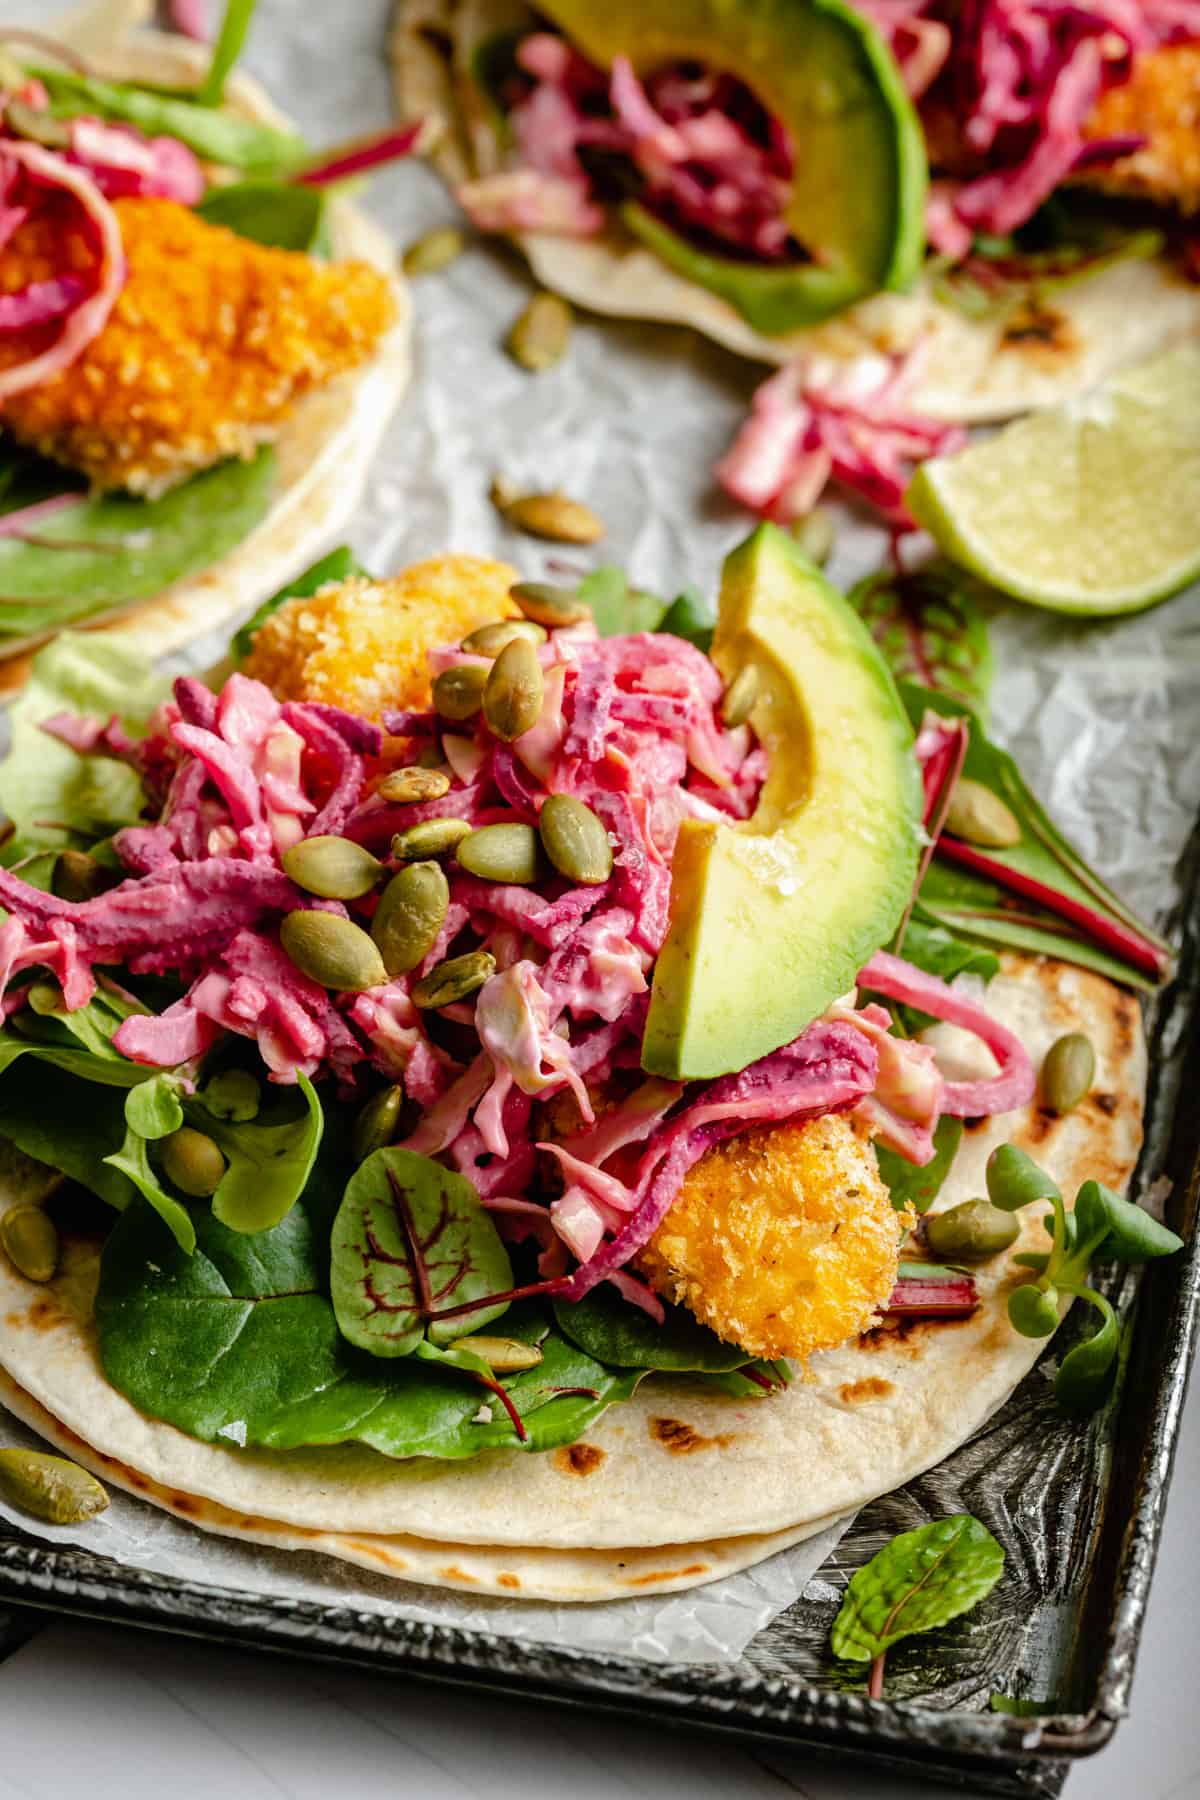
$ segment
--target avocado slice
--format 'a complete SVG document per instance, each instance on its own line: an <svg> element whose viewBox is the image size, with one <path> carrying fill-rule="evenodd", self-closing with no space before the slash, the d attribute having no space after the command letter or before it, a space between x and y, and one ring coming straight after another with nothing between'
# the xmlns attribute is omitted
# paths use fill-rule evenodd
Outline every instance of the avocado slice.
<svg viewBox="0 0 1200 1800"><path fill-rule="evenodd" d="M676 1079L700 1079L738 1070L793 1039L854 983L859 969L894 933L913 891L921 843L922 787L909 723L890 673L861 619L785 533L765 524L727 558L712 656L727 678L748 662L758 669L762 686L751 720L770 757L769 771L755 815L739 825L685 820L673 855L670 929L656 964L641 1062L648 1072Z"/></svg>
<svg viewBox="0 0 1200 1800"><path fill-rule="evenodd" d="M627 55L640 76L670 61L695 60L739 77L792 135L798 168L786 216L792 233L815 260L769 267L701 252L636 202L622 208L627 227L677 272L724 297L756 330L772 336L815 323L871 293L910 285L923 261L927 163L922 129L893 58L875 29L844 0L668 0L649 8L640 0L547 0L539 7L591 61L607 69L617 55Z"/></svg>

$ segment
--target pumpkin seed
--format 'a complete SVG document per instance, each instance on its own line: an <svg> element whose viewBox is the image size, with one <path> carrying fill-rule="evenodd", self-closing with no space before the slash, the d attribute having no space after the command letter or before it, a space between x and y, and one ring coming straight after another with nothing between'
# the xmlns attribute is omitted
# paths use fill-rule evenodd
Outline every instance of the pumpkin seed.
<svg viewBox="0 0 1200 1800"><path fill-rule="evenodd" d="M539 835L548 858L558 872L575 882L586 885L598 885L608 880L613 867L613 854L607 831L600 819L587 805L572 796L552 793L544 802L539 817Z"/></svg>
<svg viewBox="0 0 1200 1800"><path fill-rule="evenodd" d="M740 669L727 686L721 704L721 717L727 727L734 728L744 724L749 717L759 695L761 684L759 672L753 664L746 664Z"/></svg>
<svg viewBox="0 0 1200 1800"><path fill-rule="evenodd" d="M557 364L566 353L571 333L572 313L569 304L556 294L543 292L535 295L513 324L507 339L507 349L515 361L526 370L537 374Z"/></svg>
<svg viewBox="0 0 1200 1800"><path fill-rule="evenodd" d="M376 790L381 799L394 804L423 802L442 798L450 790L450 777L441 768L429 769L411 766L395 771L385 777Z"/></svg>
<svg viewBox="0 0 1200 1800"><path fill-rule="evenodd" d="M391 846L393 854L398 860L411 861L439 856L452 851L473 829L468 821L456 818L437 818L420 822L393 835Z"/></svg>
<svg viewBox="0 0 1200 1800"><path fill-rule="evenodd" d="M462 640L461 648L466 652L495 657L514 639L524 637L535 645L546 640L547 632L542 626L529 619L522 618L492 621L478 628Z"/></svg>
<svg viewBox="0 0 1200 1800"><path fill-rule="evenodd" d="M5 106L5 123L9 130L19 136L54 150L68 150L71 142L71 129L68 120L55 118L48 107L39 108L11 98Z"/></svg>
<svg viewBox="0 0 1200 1800"><path fill-rule="evenodd" d="M484 688L490 671L481 664L463 664L451 667L438 675L432 685L432 696L435 709L442 717L455 722L463 722L477 714L481 707Z"/></svg>
<svg viewBox="0 0 1200 1800"><path fill-rule="evenodd" d="M417 752L416 766L422 770L440 771L444 772L446 760L439 745L433 743L425 746Z"/></svg>
<svg viewBox="0 0 1200 1800"><path fill-rule="evenodd" d="M832 515L827 509L816 507L801 519L796 522L792 529L792 534L803 554L819 567L823 567L831 554L835 537L835 523Z"/></svg>
<svg viewBox="0 0 1200 1800"><path fill-rule="evenodd" d="M366 931L349 919L324 911L298 911L287 914L280 926L281 944L289 958L302 973L326 988L346 992L360 992L387 982L387 973L377 946Z"/></svg>
<svg viewBox="0 0 1200 1800"><path fill-rule="evenodd" d="M16 1447L0 1449L0 1489L11 1503L41 1520L60 1525L81 1523L104 1510L109 1505L109 1496L100 1482L88 1472L64 1458Z"/></svg>
<svg viewBox="0 0 1200 1800"><path fill-rule="evenodd" d="M1089 1038L1084 1033L1074 1032L1058 1038L1047 1052L1042 1068L1041 1079L1043 1100L1047 1109L1060 1115L1070 1112L1086 1097L1094 1084L1096 1065L1095 1051Z"/></svg>
<svg viewBox="0 0 1200 1800"><path fill-rule="evenodd" d="M486 723L493 734L505 742L513 742L536 724L541 712L544 695L544 680L535 646L523 637L517 637L502 649L492 666L483 695L483 712Z"/></svg>
<svg viewBox="0 0 1200 1800"><path fill-rule="evenodd" d="M473 831L458 845L456 854L459 865L473 875L495 882L524 885L532 884L542 872L538 833L532 826L516 821L489 825Z"/></svg>
<svg viewBox="0 0 1200 1800"><path fill-rule="evenodd" d="M496 474L489 485L489 498L496 510L503 514L520 497L521 491L515 484L501 474Z"/></svg>
<svg viewBox="0 0 1200 1800"><path fill-rule="evenodd" d="M83 902L98 895L110 884L109 875L92 856L84 852L69 849L59 852L52 879L52 891L56 897L73 902Z"/></svg>
<svg viewBox="0 0 1200 1800"><path fill-rule="evenodd" d="M518 495L503 511L508 523L525 534L556 542L579 544L591 544L604 536L606 528L601 520L588 506L558 491Z"/></svg>
<svg viewBox="0 0 1200 1800"><path fill-rule="evenodd" d="M543 627L548 631L586 621L592 616L590 607L581 600L575 589L536 582L518 582L509 590L510 595L528 620Z"/></svg>
<svg viewBox="0 0 1200 1800"><path fill-rule="evenodd" d="M382 873L382 865L367 849L352 840L336 835L319 835L301 841L284 852L281 859L284 870L295 883L306 891L324 898L347 899L362 897L375 887Z"/></svg>
<svg viewBox="0 0 1200 1800"><path fill-rule="evenodd" d="M517 1340L480 1334L454 1340L447 1346L450 1351L466 1351L481 1357L495 1374L514 1373L537 1366L543 1361L543 1353L540 1347Z"/></svg>
<svg viewBox="0 0 1200 1800"><path fill-rule="evenodd" d="M351 1131L351 1151L356 1164L363 1162L370 1155L393 1142L403 1098L403 1087L396 1084L383 1089L368 1100L356 1115Z"/></svg>
<svg viewBox="0 0 1200 1800"><path fill-rule="evenodd" d="M466 247L466 235L456 226L448 225L432 229L416 239L405 249L401 261L404 273L412 277L435 273L448 266L462 254Z"/></svg>
<svg viewBox="0 0 1200 1800"><path fill-rule="evenodd" d="M449 887L445 874L437 861L412 861L394 875L385 888L371 924L371 935L379 949L388 975L394 977L413 970L432 949L444 922L449 904Z"/></svg>
<svg viewBox="0 0 1200 1800"><path fill-rule="evenodd" d="M40 1207L32 1205L18 1205L5 1213L0 1223L0 1241L11 1263L26 1279L40 1283L50 1282L57 1270L59 1255L58 1233L52 1220Z"/></svg>
<svg viewBox="0 0 1200 1800"><path fill-rule="evenodd" d="M39 1016L51 1016L64 1010L63 996L57 984L48 980L35 980L26 991L27 1003L32 1011Z"/></svg>
<svg viewBox="0 0 1200 1800"><path fill-rule="evenodd" d="M223 1071L214 1076L203 1089L201 1096L206 1109L216 1117L234 1122L246 1122L255 1118L261 1108L261 1087L255 1076L247 1070L234 1068Z"/></svg>
<svg viewBox="0 0 1200 1800"><path fill-rule="evenodd" d="M970 844L983 848L1013 848L1022 841L1022 832L1016 817L1003 800L985 785L969 778L962 778L956 784L945 821L946 831Z"/></svg>
<svg viewBox="0 0 1200 1800"><path fill-rule="evenodd" d="M986 1199L976 1198L956 1205L925 1220L924 1233L931 1250L938 1256L950 1260L966 1261L983 1260L998 1254L1015 1243L1021 1225L1013 1212L998 1208Z"/></svg>
<svg viewBox="0 0 1200 1800"><path fill-rule="evenodd" d="M165 1139L163 1150L163 1167L170 1181L185 1194L198 1198L208 1197L215 1192L225 1172L226 1164L223 1154L213 1139L204 1133L185 1125Z"/></svg>
<svg viewBox="0 0 1200 1800"><path fill-rule="evenodd" d="M483 986L495 972L495 958L488 952L477 951L444 960L412 987L410 998L421 1009L437 1009L461 1000Z"/></svg>

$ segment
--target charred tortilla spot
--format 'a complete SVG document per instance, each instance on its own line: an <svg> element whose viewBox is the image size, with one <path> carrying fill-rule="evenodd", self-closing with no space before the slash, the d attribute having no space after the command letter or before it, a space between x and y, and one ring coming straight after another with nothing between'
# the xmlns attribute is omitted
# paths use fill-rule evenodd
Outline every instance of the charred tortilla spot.
<svg viewBox="0 0 1200 1800"><path fill-rule="evenodd" d="M57 1302L48 1297L41 1297L33 1303L27 1315L29 1324L37 1331L48 1331L56 1329L69 1321L69 1316Z"/></svg>
<svg viewBox="0 0 1200 1800"><path fill-rule="evenodd" d="M1027 1129L1029 1141L1033 1144L1043 1144L1060 1123L1058 1115L1040 1108L1030 1116Z"/></svg>
<svg viewBox="0 0 1200 1800"><path fill-rule="evenodd" d="M173 1492L169 1498L169 1504L173 1510L185 1516L194 1516L201 1511L199 1503L190 1495L180 1492Z"/></svg>
<svg viewBox="0 0 1200 1800"><path fill-rule="evenodd" d="M854 1405L860 1402L885 1397L893 1391L893 1384L884 1378L871 1376L858 1381L843 1384L839 1390L840 1399L846 1404Z"/></svg>
<svg viewBox="0 0 1200 1800"><path fill-rule="evenodd" d="M681 1421L664 1417L656 1417L649 1421L650 1436L672 1455L687 1455L714 1447L719 1448L727 1447L735 1441L734 1434L721 1434L709 1437L698 1433L689 1425Z"/></svg>
<svg viewBox="0 0 1200 1800"><path fill-rule="evenodd" d="M555 1454L554 1461L561 1473L578 1476L587 1476L595 1472L604 1460L606 1453L597 1447L584 1443L579 1443L560 1448Z"/></svg>
<svg viewBox="0 0 1200 1800"><path fill-rule="evenodd" d="M1055 364L1072 356L1079 348L1079 340L1067 317L1034 296L1018 308L1006 324L1001 347L1028 352L1037 360Z"/></svg>
<svg viewBox="0 0 1200 1800"><path fill-rule="evenodd" d="M662 1583L687 1577L698 1576L708 1573L708 1565L693 1564L681 1569L657 1571L628 1579L624 1585L635 1587L643 1587Z"/></svg>
<svg viewBox="0 0 1200 1800"><path fill-rule="evenodd" d="M521 1584L518 1576L508 1572L501 1572L496 1576L497 1585L507 1589L514 1590L519 1589Z"/></svg>
<svg viewBox="0 0 1200 1800"><path fill-rule="evenodd" d="M478 1577L460 1568L456 1565L451 1565L438 1571L446 1580L471 1585L478 1585Z"/></svg>
<svg viewBox="0 0 1200 1800"><path fill-rule="evenodd" d="M1117 1095L1109 1093L1093 1093L1090 1098L1092 1104L1108 1118L1115 1117L1121 1101Z"/></svg>

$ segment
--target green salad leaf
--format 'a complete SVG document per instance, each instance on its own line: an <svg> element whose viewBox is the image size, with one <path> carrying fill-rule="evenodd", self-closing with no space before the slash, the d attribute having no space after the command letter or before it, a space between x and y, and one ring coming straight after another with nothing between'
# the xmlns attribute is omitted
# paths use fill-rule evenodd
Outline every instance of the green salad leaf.
<svg viewBox="0 0 1200 1800"><path fill-rule="evenodd" d="M329 552L262 603L235 635L231 646L236 660L244 660L250 653L255 635L264 622L289 599L296 597L309 598L327 583L345 580L352 576L367 576L368 572L360 565L349 547L341 546Z"/></svg>
<svg viewBox="0 0 1200 1800"><path fill-rule="evenodd" d="M96 757L85 757L40 729L40 722L62 711L118 718L131 734L142 730L150 713L169 690L168 681L152 672L146 656L111 637L65 633L37 653L25 688L10 709L11 749L0 765L0 806L15 829L0 854L8 867L41 848L89 848L97 837L137 820L146 801L139 776L127 765Z"/></svg>
<svg viewBox="0 0 1200 1800"><path fill-rule="evenodd" d="M251 1120L235 1121L209 1111L201 1098L185 1100L182 1109L188 1123L213 1139L226 1157L228 1167L212 1198L213 1215L230 1229L245 1234L261 1233L278 1224L304 1194L321 1146L325 1122L319 1098L309 1079L300 1073L294 1090L281 1092Z"/></svg>
<svg viewBox="0 0 1200 1800"><path fill-rule="evenodd" d="M217 108L223 100L227 80L242 52L256 5L256 0L227 0L220 27L216 36L206 77L195 96L198 105Z"/></svg>
<svg viewBox="0 0 1200 1800"><path fill-rule="evenodd" d="M897 1535L852 1577L832 1629L831 1644L834 1655L845 1660L878 1664L871 1692L878 1695L882 1674L882 1658L889 1647L909 1635L936 1629L973 1608L990 1593L1004 1570L1004 1551L980 1520L962 1513Z"/></svg>
<svg viewBox="0 0 1200 1800"><path fill-rule="evenodd" d="M194 210L210 224L224 226L244 238L269 246L324 255L329 253L328 195L324 189L297 183L273 182L260 179L211 188Z"/></svg>
<svg viewBox="0 0 1200 1800"><path fill-rule="evenodd" d="M572 1304L556 1303L553 1310L556 1324L565 1336L599 1361L621 1367L681 1371L727 1372L741 1368L755 1360L739 1347L724 1342L683 1308L667 1307L665 1324L659 1325L643 1310L604 1290L598 1288L583 1300Z"/></svg>
<svg viewBox="0 0 1200 1800"><path fill-rule="evenodd" d="M880 1173L890 1191L893 1206L900 1212L911 1205L918 1214L924 1214L936 1198L950 1170L963 1135L963 1121L944 1114L938 1121L933 1137L935 1155L930 1162L920 1168L877 1141L875 1148Z"/></svg>
<svg viewBox="0 0 1200 1800"><path fill-rule="evenodd" d="M707 654L711 647L717 620L715 603L695 586L688 586L671 604L663 615L656 629L685 639Z"/></svg>
<svg viewBox="0 0 1200 1800"><path fill-rule="evenodd" d="M69 1012L60 1006L52 1012L35 1012L31 1007L20 1010L0 1030L0 1077L20 1058L28 1056L85 1081L120 1088L132 1088L150 1079L153 1071L122 1056L112 1045L111 1038L124 1018L140 1008L100 989L86 1005Z"/></svg>
<svg viewBox="0 0 1200 1800"><path fill-rule="evenodd" d="M436 1345L447 1345L504 1314L508 1301L438 1321L437 1311L510 1290L513 1284L511 1264L503 1244L472 1183L430 1159L402 1149L388 1147L369 1155L349 1181L332 1230L331 1295L338 1326L347 1341L380 1357L409 1356L427 1338Z"/></svg>
<svg viewBox="0 0 1200 1800"><path fill-rule="evenodd" d="M134 1188L161 1218L181 1250L189 1254L195 1249L195 1230L187 1207L165 1188L151 1164L148 1143L167 1137L184 1122L176 1079L161 1073L128 1093L124 1104L125 1134L119 1149L105 1158L106 1164L128 1178Z"/></svg>
<svg viewBox="0 0 1200 1800"><path fill-rule="evenodd" d="M138 1189L126 1173L106 1161L109 1156L120 1153L125 1142L124 1097L120 1088L67 1073L65 1064L57 1068L53 1080L29 1058L23 1060L0 1076L0 1136L9 1139L26 1155L54 1167L120 1211L137 1199Z"/></svg>
<svg viewBox="0 0 1200 1800"><path fill-rule="evenodd" d="M39 528L36 544L13 538L0 539L0 633L14 638L62 628L92 616L156 594L175 581L212 565L243 542L268 513L274 493L277 461L271 448L264 448L251 460L232 459L199 473L154 501L121 493L85 496L47 519Z"/></svg>
<svg viewBox="0 0 1200 1800"><path fill-rule="evenodd" d="M659 630L665 604L659 597L633 587L622 569L615 565L604 565L585 576L579 583L577 591L580 599L591 608L598 633L603 637Z"/></svg>
<svg viewBox="0 0 1200 1800"><path fill-rule="evenodd" d="M864 579L851 589L848 598L863 619L896 677L945 692L985 714L992 676L993 659L979 585L946 563L936 562L914 571L883 570Z"/></svg>
<svg viewBox="0 0 1200 1800"><path fill-rule="evenodd" d="M197 96L181 91L163 90L131 83L107 81L22 57L24 69L45 84L54 116L68 118L88 114L134 126L147 136L165 135L179 139L204 161L253 174L283 174L301 167L308 153L303 141L295 133L202 103Z"/></svg>

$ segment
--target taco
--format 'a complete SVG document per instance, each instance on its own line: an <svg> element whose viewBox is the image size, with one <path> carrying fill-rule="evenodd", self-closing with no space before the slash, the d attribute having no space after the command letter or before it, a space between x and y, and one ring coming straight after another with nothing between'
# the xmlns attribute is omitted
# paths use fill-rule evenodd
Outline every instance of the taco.
<svg viewBox="0 0 1200 1800"><path fill-rule="evenodd" d="M592 617L575 592L515 584L504 564L441 558L381 584L359 574L280 600L218 693L191 677L138 697L116 646L107 679L126 690L122 719L66 638L43 653L0 784L15 830L0 877L5 1023L0 1038L1 1189L0 1362L9 1409L102 1477L217 1533L322 1553L411 1580L528 1597L593 1601L705 1583L810 1535L949 1454L1007 1399L1083 1281L1089 1256L1162 1255L1179 1241L1121 1198L1139 1151L1145 1054L1134 983L1165 971L1165 953L1090 873L1085 888L1094 929L1054 935L1054 906L1022 905L1019 942L1057 944L1060 956L992 950L943 926L921 847L966 757L973 782L994 757L973 715L942 694L896 686L858 615L775 528L763 527L728 560L715 638L673 606L651 632ZM1095 1066L1082 1090L1053 1114L1037 1081L1051 1044L1086 1032ZM1100 1333L1088 1339L1087 1399L1101 1400L1114 1362ZM58 1246L44 1267L22 1256L32 1207ZM77 828L46 843L47 782ZM390 665L370 621L402 620ZM347 619L367 621L355 672ZM1013 775L1005 805L1036 809ZM411 654L424 616L428 672Z"/></svg>
<svg viewBox="0 0 1200 1800"><path fill-rule="evenodd" d="M1188 219L1200 201L1200 147L1194 122L1200 75L1194 10L1185 5L958 4L958 0L748 0L734 8L693 0L645 9L563 0L533 10L511 0L400 0L392 52L402 115L441 111L458 127L438 145L440 165L480 228L513 234L544 285L599 313L688 324L738 353L768 363L813 360L825 380L863 357L921 355L907 394L916 413L954 424L990 420L1055 402L1197 329L1200 289L1189 275Z"/></svg>
<svg viewBox="0 0 1200 1800"><path fill-rule="evenodd" d="M11 691L28 670L15 654L66 627L101 624L136 604L147 649L164 652L244 612L308 562L347 518L409 371L409 306L382 232L328 185L351 167L314 156L250 77L228 74L223 38L213 50L170 34L142 30L98 43L94 20L78 20L79 39L5 37L5 101L0 146L7 195L1 256L0 406L6 433L0 544L0 683ZM355 159L366 168L390 148L375 146Z"/></svg>

